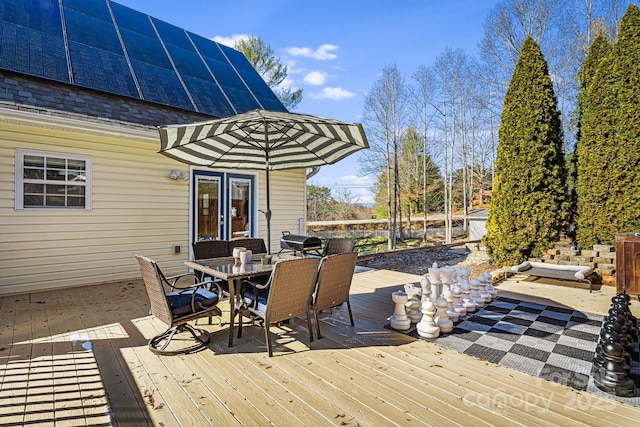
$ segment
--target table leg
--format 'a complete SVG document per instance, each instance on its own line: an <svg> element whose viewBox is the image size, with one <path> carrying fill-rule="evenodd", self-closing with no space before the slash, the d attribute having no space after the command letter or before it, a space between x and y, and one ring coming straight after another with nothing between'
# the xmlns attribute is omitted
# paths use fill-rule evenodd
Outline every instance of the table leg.
<svg viewBox="0 0 640 427"><path fill-rule="evenodd" d="M239 304L238 307L241 308L242 302L237 300L241 293L241 279L234 279L229 282L229 297L230 315L229 330L228 347L232 347L233 345L234 326L236 313L236 303Z"/></svg>

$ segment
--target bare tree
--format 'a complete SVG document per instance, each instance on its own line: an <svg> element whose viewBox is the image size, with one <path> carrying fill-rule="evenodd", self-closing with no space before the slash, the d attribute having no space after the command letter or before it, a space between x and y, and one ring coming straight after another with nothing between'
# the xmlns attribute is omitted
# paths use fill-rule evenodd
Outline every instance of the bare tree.
<svg viewBox="0 0 640 427"><path fill-rule="evenodd" d="M375 148L369 152L365 159L384 152L384 164L386 169L387 183L387 208L389 213L388 222L388 249L394 249L396 244L396 233L397 227L399 183L398 176L398 164L399 146L403 133L406 128L405 123L407 119L406 112L408 105L408 98L404 76L394 64L384 68L381 75L375 82L370 92L365 96L364 113L364 120L371 146ZM373 158L370 166L380 165L380 159ZM391 186L393 179L393 193Z"/></svg>
<svg viewBox="0 0 640 427"><path fill-rule="evenodd" d="M427 159L434 159L436 150L432 150L428 143L435 112L433 108L433 102L436 82L434 73L432 69L421 65L412 75L414 83L411 88L412 102L415 115L416 128L420 130L422 141L422 155L423 181L422 185L423 205L423 241L427 242L427 213L428 209L427 198Z"/></svg>

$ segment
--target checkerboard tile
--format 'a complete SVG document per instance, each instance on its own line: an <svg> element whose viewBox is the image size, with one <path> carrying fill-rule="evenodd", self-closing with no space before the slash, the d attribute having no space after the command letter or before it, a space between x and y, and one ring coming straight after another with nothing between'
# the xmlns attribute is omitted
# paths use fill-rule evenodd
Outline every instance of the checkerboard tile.
<svg viewBox="0 0 640 427"><path fill-rule="evenodd" d="M436 343L482 359L581 390L623 401L636 406L640 406L640 390L636 390L636 398L621 398L604 393L595 387L591 376L592 362L601 329L604 316L507 298L500 297L473 313L463 316L450 334L444 334L436 339ZM640 362L634 361L630 377L640 385Z"/></svg>

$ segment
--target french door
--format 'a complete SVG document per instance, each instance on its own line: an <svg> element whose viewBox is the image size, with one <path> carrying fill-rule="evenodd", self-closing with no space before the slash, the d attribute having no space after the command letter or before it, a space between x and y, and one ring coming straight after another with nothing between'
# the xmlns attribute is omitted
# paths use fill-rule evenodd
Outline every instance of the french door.
<svg viewBox="0 0 640 427"><path fill-rule="evenodd" d="M255 206L254 176L250 175L194 170L192 177L192 220L191 241L206 240L226 240L241 237L253 237L257 229L254 219L256 215Z"/></svg>

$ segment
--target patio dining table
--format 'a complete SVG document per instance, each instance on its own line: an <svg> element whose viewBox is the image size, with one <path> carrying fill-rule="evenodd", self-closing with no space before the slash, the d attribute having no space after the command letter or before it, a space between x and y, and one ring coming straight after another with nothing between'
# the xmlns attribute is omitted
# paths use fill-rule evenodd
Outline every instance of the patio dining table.
<svg viewBox="0 0 640 427"><path fill-rule="evenodd" d="M186 266L194 270L202 272L215 278L218 278L227 282L229 286L229 302L230 308L229 329L228 346L233 347L233 334L235 317L242 308L243 303L241 299L241 284L242 280L250 277L259 277L269 276L273 270L274 264L281 259L289 259L295 256L290 254L272 255L271 263L267 264L262 264L262 258L267 254L253 254L251 262L243 264L236 262L233 257L229 257L205 259L201 259L185 262Z"/></svg>

